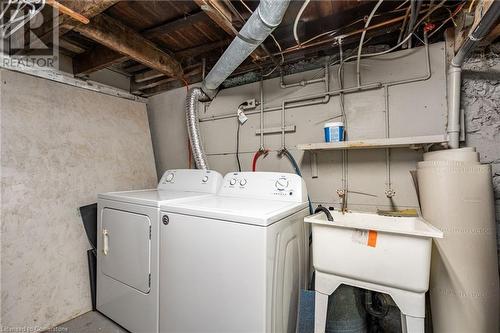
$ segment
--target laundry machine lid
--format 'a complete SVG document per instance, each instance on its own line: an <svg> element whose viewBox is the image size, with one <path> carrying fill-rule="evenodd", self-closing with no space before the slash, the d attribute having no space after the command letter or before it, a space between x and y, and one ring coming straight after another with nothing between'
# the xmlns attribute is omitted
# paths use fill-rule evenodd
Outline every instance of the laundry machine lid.
<svg viewBox="0 0 500 333"><path fill-rule="evenodd" d="M165 171L156 189L135 190L131 191L111 192L99 194L97 198L149 206L158 207L162 201L174 200L178 200L186 198L215 194L221 186L222 181L222 177L218 172L210 170L182 169L175 169Z"/></svg>
<svg viewBox="0 0 500 333"><path fill-rule="evenodd" d="M99 193L98 198L136 204L156 207L160 207L161 202L172 201L198 197L203 197L211 195L211 194L195 192L172 191L152 189L147 190L112 192L100 194Z"/></svg>
<svg viewBox="0 0 500 333"><path fill-rule="evenodd" d="M216 196L210 196L210 197L185 200L178 202L166 202L160 206L161 211L208 218L260 226L268 226L307 207L307 202L300 202L272 201L260 199Z"/></svg>

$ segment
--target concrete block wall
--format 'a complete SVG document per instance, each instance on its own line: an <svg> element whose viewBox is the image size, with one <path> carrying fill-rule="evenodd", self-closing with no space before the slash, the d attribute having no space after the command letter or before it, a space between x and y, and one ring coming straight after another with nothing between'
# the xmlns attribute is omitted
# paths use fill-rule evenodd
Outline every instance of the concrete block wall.
<svg viewBox="0 0 500 333"><path fill-rule="evenodd" d="M480 154L481 162L492 166L492 178L496 207L497 233L497 237L500 241L500 56L500 42L492 45L483 52L474 54L471 58L467 60L464 66L461 101L461 106L464 111L465 129L466 139L465 146L475 146ZM500 254L500 242L497 242L499 251Z"/></svg>

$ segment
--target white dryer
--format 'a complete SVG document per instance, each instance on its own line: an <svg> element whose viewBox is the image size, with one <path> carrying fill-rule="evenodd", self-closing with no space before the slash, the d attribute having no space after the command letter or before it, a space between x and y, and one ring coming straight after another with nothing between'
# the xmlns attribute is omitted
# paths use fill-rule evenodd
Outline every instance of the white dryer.
<svg viewBox="0 0 500 333"><path fill-rule="evenodd" d="M158 332L159 320L159 276L158 278L160 203L172 202L189 198L207 197L216 193L221 185L222 177L218 172L202 170L169 170L164 173L156 189L98 194L97 291L97 309L104 314L131 332L151 333Z"/></svg>
<svg viewBox="0 0 500 333"><path fill-rule="evenodd" d="M302 178L294 174L263 172L242 172L225 175L219 195L161 204L162 221L160 235L160 333L186 332L214 332L295 333L300 288L307 287L308 233L302 219L308 214L306 187Z"/></svg>

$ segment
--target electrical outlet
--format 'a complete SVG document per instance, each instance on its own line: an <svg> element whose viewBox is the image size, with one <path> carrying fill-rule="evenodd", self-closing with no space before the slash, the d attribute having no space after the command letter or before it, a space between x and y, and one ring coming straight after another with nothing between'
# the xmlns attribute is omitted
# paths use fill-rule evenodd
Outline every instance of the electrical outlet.
<svg viewBox="0 0 500 333"><path fill-rule="evenodd" d="M241 107L245 110L254 109L256 108L256 100L254 99L250 99L243 102L247 103Z"/></svg>

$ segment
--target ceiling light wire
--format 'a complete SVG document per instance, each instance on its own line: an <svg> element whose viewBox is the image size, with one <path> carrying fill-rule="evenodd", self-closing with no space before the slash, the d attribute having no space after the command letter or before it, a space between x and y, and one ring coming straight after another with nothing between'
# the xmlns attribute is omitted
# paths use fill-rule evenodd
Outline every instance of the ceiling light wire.
<svg viewBox="0 0 500 333"><path fill-rule="evenodd" d="M358 50L357 58L356 71L357 83L358 87L361 86L360 64L362 48L366 32L370 24L373 17L380 6L383 2L385 0L379 0L375 6L372 10L365 24L365 26L360 39Z"/></svg>
<svg viewBox="0 0 500 333"><path fill-rule="evenodd" d="M298 36L298 30L297 32L298 24L303 13L309 4L310 2L310 0L305 0L298 13L295 19L293 27L293 31L294 37L296 42L299 47L301 46L300 40Z"/></svg>

